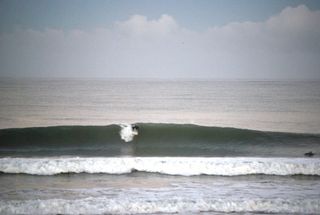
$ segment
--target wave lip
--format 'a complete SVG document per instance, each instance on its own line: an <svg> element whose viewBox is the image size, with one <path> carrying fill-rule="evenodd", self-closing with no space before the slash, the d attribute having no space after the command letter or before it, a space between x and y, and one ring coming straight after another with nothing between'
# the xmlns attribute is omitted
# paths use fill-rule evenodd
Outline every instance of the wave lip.
<svg viewBox="0 0 320 215"><path fill-rule="evenodd" d="M20 173L38 175L52 175L64 173L93 173L120 174L129 173L133 171L137 171L175 175L191 176L204 174L209 175L231 176L256 174L275 175L315 175L320 176L320 158L267 158L245 157L110 157L106 158L98 157L74 157L66 158L62 157L54 158L0 158L0 171L4 173Z"/></svg>

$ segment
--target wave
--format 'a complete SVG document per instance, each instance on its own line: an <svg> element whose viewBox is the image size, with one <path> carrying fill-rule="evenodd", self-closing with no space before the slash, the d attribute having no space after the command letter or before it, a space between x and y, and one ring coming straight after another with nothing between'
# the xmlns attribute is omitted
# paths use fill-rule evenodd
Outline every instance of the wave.
<svg viewBox="0 0 320 215"><path fill-rule="evenodd" d="M320 158L252 158L248 157L242 158L215 158L193 157L126 157L104 158L77 157L65 158L0 158L0 171L4 173L21 173L37 175L52 175L64 173L93 173L124 174L136 171L174 175L192 176L205 174L206 175L235 176L240 175L260 174L273 175L320 175Z"/></svg>
<svg viewBox="0 0 320 215"><path fill-rule="evenodd" d="M320 201L316 199L296 199L294 200L278 198L274 199L244 199L240 200L224 199L206 199L200 198L196 200L191 200L187 198L170 199L159 201L152 201L138 198L130 199L123 198L117 201L108 199L107 197L92 197L76 200L57 199L41 200L13 201L0 201L0 213L5 214L26 214L26 210L28 214L115 214L135 214L158 213L199 213L199 211L204 212L248 212L281 213L290 213L317 214L320 209Z"/></svg>
<svg viewBox="0 0 320 215"><path fill-rule="evenodd" d="M4 129L0 130L0 156L24 156L28 155L37 156L48 155L53 156L57 155L102 156L119 156L123 155L140 156L274 156L278 157L295 156L301 156L308 151L320 151L320 134L302 134L260 131L234 128L210 127L187 124L164 124L138 123L139 129L139 133L133 134L124 129L124 125L92 126L68 126L46 127L24 128Z"/></svg>

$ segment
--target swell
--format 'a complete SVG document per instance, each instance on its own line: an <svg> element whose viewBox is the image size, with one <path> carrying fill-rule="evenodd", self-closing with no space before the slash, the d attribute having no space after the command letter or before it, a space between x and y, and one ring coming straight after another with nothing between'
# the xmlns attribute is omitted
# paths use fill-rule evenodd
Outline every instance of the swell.
<svg viewBox="0 0 320 215"><path fill-rule="evenodd" d="M235 155L242 156L248 155L253 156L293 156L277 152L285 152L284 148L293 148L287 152L298 152L297 155L310 150L319 150L320 144L320 135L316 134L302 134L260 131L243 129L216 127L209 127L187 124L163 124L139 123L139 134L130 143L125 143L120 137L119 133L121 128L119 125L97 126L67 126L23 128L4 129L0 130L0 155L4 156L27 155L73 155L114 156L123 155L146 156L231 156Z"/></svg>

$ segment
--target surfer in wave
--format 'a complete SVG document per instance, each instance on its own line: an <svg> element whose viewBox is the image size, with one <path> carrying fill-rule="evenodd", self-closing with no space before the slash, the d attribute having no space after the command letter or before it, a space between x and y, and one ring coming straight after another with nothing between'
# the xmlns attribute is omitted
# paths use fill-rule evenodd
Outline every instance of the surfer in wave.
<svg viewBox="0 0 320 215"><path fill-rule="evenodd" d="M138 125L134 124L130 125L132 124L124 124L120 125L121 129L120 131L120 135L121 139L125 141L125 142L129 142L133 140L134 136L138 135L139 131L139 129Z"/></svg>

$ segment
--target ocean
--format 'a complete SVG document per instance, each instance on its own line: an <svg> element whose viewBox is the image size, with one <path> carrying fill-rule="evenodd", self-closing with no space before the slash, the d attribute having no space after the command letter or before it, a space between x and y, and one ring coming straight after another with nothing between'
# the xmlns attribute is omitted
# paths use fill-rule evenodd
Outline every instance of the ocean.
<svg viewBox="0 0 320 215"><path fill-rule="evenodd" d="M0 214L213 214L320 214L320 81L270 80L265 81L235 80L152 80L124 79L119 80L89 79L16 79L2 78L0 85Z"/></svg>

